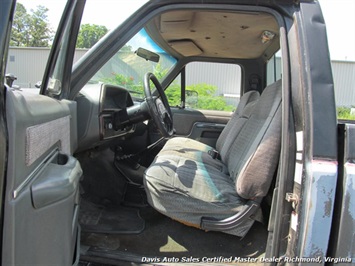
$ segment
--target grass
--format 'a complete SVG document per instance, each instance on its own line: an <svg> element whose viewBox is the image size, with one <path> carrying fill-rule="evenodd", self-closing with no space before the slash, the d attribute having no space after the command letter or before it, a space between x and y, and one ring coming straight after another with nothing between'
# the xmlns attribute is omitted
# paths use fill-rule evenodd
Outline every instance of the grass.
<svg viewBox="0 0 355 266"><path fill-rule="evenodd" d="M337 107L337 117L338 119L349 120L355 120L355 114L351 114L351 108L347 107Z"/></svg>

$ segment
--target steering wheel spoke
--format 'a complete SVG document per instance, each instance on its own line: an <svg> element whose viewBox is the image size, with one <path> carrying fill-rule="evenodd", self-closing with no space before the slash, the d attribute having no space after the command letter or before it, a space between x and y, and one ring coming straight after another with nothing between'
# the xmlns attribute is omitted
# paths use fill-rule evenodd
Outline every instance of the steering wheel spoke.
<svg viewBox="0 0 355 266"><path fill-rule="evenodd" d="M146 100L151 117L155 123L163 137L168 137L172 136L174 132L173 127L173 120L171 110L167 99L164 91L160 83L153 73L147 73L144 78L144 89ZM153 96L151 90L150 82L152 82L156 88L158 92L159 96Z"/></svg>

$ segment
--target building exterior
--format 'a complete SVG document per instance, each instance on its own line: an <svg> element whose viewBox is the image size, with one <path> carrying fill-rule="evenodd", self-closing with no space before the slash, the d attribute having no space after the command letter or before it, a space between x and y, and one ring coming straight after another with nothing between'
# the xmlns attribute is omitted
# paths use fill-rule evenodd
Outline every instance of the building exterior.
<svg viewBox="0 0 355 266"><path fill-rule="evenodd" d="M343 61L332 61L332 68L335 90L335 94L337 106L355 107L355 62Z"/></svg>
<svg viewBox="0 0 355 266"><path fill-rule="evenodd" d="M9 51L7 67L6 73L13 73L18 79L13 83L21 87L32 88L37 82L42 80L42 76L44 72L48 56L50 52L50 48L11 47ZM334 81L336 101L337 106L355 107L355 62L345 61L332 61L332 68ZM209 64L190 67L190 72L197 76L201 73L208 73L208 77L212 84L218 85L219 90L219 95L223 95L227 98L240 98L238 93L240 88L236 88L234 84L238 84L240 87L240 80L238 81L239 74L237 72L242 70L238 69L230 75L230 80L226 80L223 84L215 84L213 81L213 77L218 76L218 71L210 69ZM74 58L74 62L75 62L86 53L87 49L77 49ZM276 58L273 63L277 66L280 64L280 58ZM228 70L222 64L220 71L224 72ZM267 67L273 67L272 63ZM282 74L278 73L274 74L278 76ZM275 66L275 70L280 68ZM194 82L193 78L190 82Z"/></svg>
<svg viewBox="0 0 355 266"><path fill-rule="evenodd" d="M24 88L34 88L36 83L42 80L50 50L50 48L46 47L11 47L9 50L7 66L6 73L11 73L15 75L17 79L14 84ZM80 57L84 55L87 49L77 49L74 58L75 63Z"/></svg>

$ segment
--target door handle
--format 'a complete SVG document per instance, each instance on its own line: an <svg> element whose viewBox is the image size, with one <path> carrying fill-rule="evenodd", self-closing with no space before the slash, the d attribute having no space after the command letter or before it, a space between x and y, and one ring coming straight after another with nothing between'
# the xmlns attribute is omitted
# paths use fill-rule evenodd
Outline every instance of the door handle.
<svg viewBox="0 0 355 266"><path fill-rule="evenodd" d="M197 123L196 126L198 128L202 128L217 129L223 130L223 129L225 126L225 124L208 123Z"/></svg>

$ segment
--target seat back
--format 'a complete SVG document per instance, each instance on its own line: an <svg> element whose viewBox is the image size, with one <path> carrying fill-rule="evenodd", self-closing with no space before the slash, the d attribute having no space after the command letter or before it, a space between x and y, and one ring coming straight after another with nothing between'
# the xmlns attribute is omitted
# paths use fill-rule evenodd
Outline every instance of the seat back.
<svg viewBox="0 0 355 266"><path fill-rule="evenodd" d="M260 97L259 92L255 91L249 91L242 96L236 110L233 114L231 118L221 133L216 143L216 149L219 153L224 163L229 154L232 143L234 142L240 130L248 119L257 101Z"/></svg>
<svg viewBox="0 0 355 266"><path fill-rule="evenodd" d="M278 163L281 146L281 100L282 96L281 83L281 79L275 83L265 88L261 96L244 125L241 129L237 137L231 146L229 154L226 160L229 173L236 185L236 190L239 196L245 199L255 199L264 197L268 191Z"/></svg>

